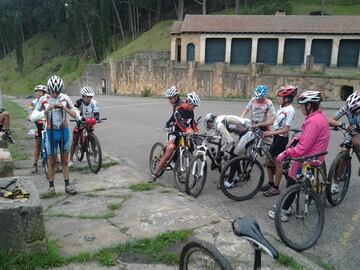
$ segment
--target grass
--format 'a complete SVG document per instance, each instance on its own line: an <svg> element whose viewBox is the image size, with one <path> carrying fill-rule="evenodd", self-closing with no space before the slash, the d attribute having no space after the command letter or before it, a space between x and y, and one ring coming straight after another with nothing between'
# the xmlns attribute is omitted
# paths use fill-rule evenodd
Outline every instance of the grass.
<svg viewBox="0 0 360 270"><path fill-rule="evenodd" d="M31 155L32 147L29 147L29 143L33 144L32 140L27 136L27 128L25 127L25 123L27 115L27 112L21 107L14 102L7 99L3 99L3 105L5 109L9 112L10 116L10 129L14 138L16 142L15 144L8 144L8 148L11 154L13 160L28 160Z"/></svg>
<svg viewBox="0 0 360 270"><path fill-rule="evenodd" d="M136 191L147 191L151 190L155 188L155 185L152 183L137 183L139 184L134 184L129 187L131 190Z"/></svg>
<svg viewBox="0 0 360 270"><path fill-rule="evenodd" d="M122 205L120 203L118 204L111 204L107 206L108 208L108 209L112 210L116 210L120 209Z"/></svg>
<svg viewBox="0 0 360 270"><path fill-rule="evenodd" d="M147 257L152 261L170 264L177 264L179 259L177 254L168 252L167 249L172 245L184 241L193 234L191 230L181 230L163 233L153 238L149 238L126 243L102 249L98 252L92 253L87 252L81 253L75 256L63 256L61 255L56 241L46 241L47 248L45 252L39 252L34 254L22 253L10 254L0 250L0 264L2 270L33 270L41 268L48 268L65 266L71 263L80 263L96 261L105 266L113 266L117 264L116 258L120 255L125 254L140 254Z"/></svg>
<svg viewBox="0 0 360 270"><path fill-rule="evenodd" d="M291 257L281 253L279 254L279 258L277 259L280 264L287 266L294 270L306 270L306 268L295 260L295 259Z"/></svg>

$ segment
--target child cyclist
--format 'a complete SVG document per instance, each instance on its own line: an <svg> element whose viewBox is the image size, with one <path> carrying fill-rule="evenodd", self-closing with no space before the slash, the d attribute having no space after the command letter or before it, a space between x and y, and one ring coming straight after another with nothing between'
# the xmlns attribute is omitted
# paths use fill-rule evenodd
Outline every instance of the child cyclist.
<svg viewBox="0 0 360 270"><path fill-rule="evenodd" d="M330 126L337 127L341 127L350 131L352 136L351 141L355 149L358 153L360 150L360 93L360 89L350 95L347 99L344 106L337 111L333 117L328 119ZM340 183L335 180L332 182L331 189L331 193L338 193L339 191ZM346 115L349 124L346 127L345 123L340 123L339 120L343 115ZM341 171L343 172L345 165L343 161L340 161L338 175L339 176ZM350 152L350 148L344 148L340 151L345 151ZM360 176L360 167L357 174Z"/></svg>
<svg viewBox="0 0 360 270"><path fill-rule="evenodd" d="M169 101L172 106L172 112L171 116L164 126L167 128L173 126L175 122L174 114L177 107L181 106L184 102L184 100L179 97L179 94L177 88L174 86L172 86L165 91L165 96Z"/></svg>
<svg viewBox="0 0 360 270"><path fill-rule="evenodd" d="M322 153L327 151L330 137L330 131L328 127L328 121L326 116L319 108L321 100L321 94L317 91L305 91L298 97L297 102L300 106L300 110L306 118L302 126L302 132L298 140L298 143L293 147L287 149L277 156L277 162L282 162L287 157L295 158L309 156ZM289 171L289 177L287 177L287 187L295 184L296 174L299 168L301 168L302 164L298 162L293 162ZM286 204L284 204L281 215L281 220L284 222L288 220L286 214L292 203L294 198L289 198ZM275 211L270 209L269 214L271 218L275 218ZM324 156L320 156L318 161L324 162Z"/></svg>
<svg viewBox="0 0 360 270"><path fill-rule="evenodd" d="M251 111L251 115L250 120L255 124L266 121L275 115L275 109L273 104L271 100L267 99L266 97L268 93L268 87L265 85L257 85L254 90L253 96L242 113L241 113L240 117L244 118L249 111ZM269 127L265 127L265 131L267 128Z"/></svg>
<svg viewBox="0 0 360 270"><path fill-rule="evenodd" d="M290 85L286 85L281 87L277 92L277 101L280 106L279 110L277 111L276 116L263 123L258 123L257 126L261 128L266 127L272 124L273 126L273 131L264 131L264 137L270 136L274 136L273 141L270 147L270 153L274 159L280 154L280 153L284 151L288 142L288 133L295 116L295 111L292 105L291 105L295 96L297 93L297 87ZM260 190L264 191L264 195L268 197L280 194L279 187L282 175L282 164L274 160L274 164L270 159L266 159L266 162L269 182ZM275 182L274 179L274 173L275 175Z"/></svg>
<svg viewBox="0 0 360 270"><path fill-rule="evenodd" d="M81 98L77 100L76 101L74 105L75 107L79 109L80 113L80 116L78 120L86 120L84 119L91 117L95 117L97 121L98 120L100 119L99 108L98 110L97 102L93 98L95 94L93 88L89 87L83 87L80 91ZM79 138L80 134L85 127L82 123L81 121L78 121L76 126L74 128L73 133L73 137L70 152L70 159L69 166L73 166L73 159L75 151L75 146L77 145Z"/></svg>
<svg viewBox="0 0 360 270"><path fill-rule="evenodd" d="M43 118L36 122L35 123L35 146L34 155L33 168L31 172L32 173L37 173L38 171L38 167L37 165L40 154L41 148L41 136L45 120L45 115ZM31 111L31 112L28 118L30 121L32 111L35 109L39 102L40 98L46 94L47 90L45 85L37 85L34 90L35 90L35 99L30 102L29 107Z"/></svg>

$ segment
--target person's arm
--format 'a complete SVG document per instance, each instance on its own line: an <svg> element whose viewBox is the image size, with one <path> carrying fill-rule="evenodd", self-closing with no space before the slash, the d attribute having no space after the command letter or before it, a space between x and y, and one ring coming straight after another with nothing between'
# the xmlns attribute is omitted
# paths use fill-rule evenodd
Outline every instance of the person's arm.
<svg viewBox="0 0 360 270"><path fill-rule="evenodd" d="M264 127L271 126L275 121L276 117L274 115L272 118L266 121L261 123L255 124L251 127L255 128Z"/></svg>
<svg viewBox="0 0 360 270"><path fill-rule="evenodd" d="M94 117L98 120L100 120L100 115L98 106L96 100L92 100L92 104Z"/></svg>
<svg viewBox="0 0 360 270"><path fill-rule="evenodd" d="M183 118L181 114L181 113L183 109L181 107L177 109L174 114L175 122L177 126L178 126L180 130L184 132L188 131L188 127L183 123Z"/></svg>
<svg viewBox="0 0 360 270"><path fill-rule="evenodd" d="M271 131L266 131L264 132L264 136L270 136L282 134L287 134L289 132L290 128L290 126L286 126L282 128L277 130Z"/></svg>
<svg viewBox="0 0 360 270"><path fill-rule="evenodd" d="M247 109L246 107L241 114L240 117L244 118L247 114L249 111L248 107Z"/></svg>

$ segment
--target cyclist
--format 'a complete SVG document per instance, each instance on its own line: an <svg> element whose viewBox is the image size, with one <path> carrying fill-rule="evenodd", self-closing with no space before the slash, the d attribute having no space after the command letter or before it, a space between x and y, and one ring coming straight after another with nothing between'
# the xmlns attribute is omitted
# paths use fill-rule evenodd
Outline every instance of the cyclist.
<svg viewBox="0 0 360 270"><path fill-rule="evenodd" d="M33 168L31 172L32 173L37 173L38 169L37 165L40 154L41 148L41 136L43 128L43 124L45 120L45 117L34 123L36 124L35 125L35 144L34 157ZM35 99L30 102L29 107L31 110L31 112L33 111L39 102L40 98L46 94L47 90L45 85L37 85L34 90L35 92ZM31 114L29 116L29 121L31 117Z"/></svg>
<svg viewBox="0 0 360 270"><path fill-rule="evenodd" d="M70 148L69 137L69 132L67 120L67 114L74 118L78 118L77 113L71 100L69 97L61 92L63 88L63 79L55 75L50 77L47 83L48 94L47 94L40 98L39 102L32 113L31 119L34 123L45 116L46 118L46 130L48 139L47 146L49 158L49 173L48 171L49 185L48 194L53 195L56 193L54 184L56 161L57 163L57 152L58 146L60 147L62 162L62 172L64 177L65 187L65 192L72 195L76 194L76 190L74 186L70 184L69 179L68 156Z"/></svg>
<svg viewBox="0 0 360 270"><path fill-rule="evenodd" d="M5 108L0 108L0 128L5 134L7 141L12 144L15 144L15 140L13 138L11 134L10 127L10 116L9 112L4 109Z"/></svg>
<svg viewBox="0 0 360 270"><path fill-rule="evenodd" d="M257 85L254 90L253 96L242 113L241 113L240 117L244 118L249 111L251 111L251 115L250 119L255 125L256 128L256 124L259 123L267 121L269 118L275 115L275 109L273 104L271 100L267 99L266 97L268 93L268 87L265 85ZM268 127L265 127L266 131Z"/></svg>
<svg viewBox="0 0 360 270"><path fill-rule="evenodd" d="M75 101L74 106L79 109L80 113L80 118L78 119L77 124L74 128L73 133L73 137L71 146L70 151L70 159L69 166L72 166L75 149L79 139L80 134L85 127L82 123L85 119L91 117L95 117L98 121L100 118L99 110L96 102L93 98L95 94L93 88L89 87L83 87L80 91L81 98Z"/></svg>
<svg viewBox="0 0 360 270"><path fill-rule="evenodd" d="M297 100L298 104L300 104L300 111L305 115L305 120L302 126L302 133L298 139L298 143L293 147L287 149L277 156L277 162L282 162L287 157L295 158L300 157L315 155L326 151L328 147L330 136L330 131L328 127L328 121L326 116L319 108L321 100L321 94L317 91L306 91L301 93ZM293 162L289 172L289 177L287 177L287 183L286 188L296 183L295 181L296 177L296 173L302 164L298 162ZM282 209L281 220L286 222L288 219L286 215L294 199L289 197L289 200L284 205L284 209ZM275 218L275 210L271 210L268 215L272 218ZM324 162L324 155L318 158L320 162Z"/></svg>
<svg viewBox="0 0 360 270"><path fill-rule="evenodd" d="M165 91L165 97L168 98L169 101L173 108L172 114L168 121L166 122L165 126L166 128L170 127L174 125L175 121L174 115L176 108L183 104L184 100L182 100L179 96L179 94L177 88L174 86L172 86Z"/></svg>
<svg viewBox="0 0 360 270"><path fill-rule="evenodd" d="M354 147L354 150L359 152L360 150L360 93L360 89L350 95L347 99L344 106L338 110L332 118L329 118L329 122L330 126L337 127L342 127L346 129L351 132L352 136L351 141ZM333 180L331 187L331 193L339 193L339 183ZM348 124L342 123L338 122L339 119L345 115L347 116ZM343 162L338 165L344 169L344 164ZM340 151L351 151L347 148L344 148ZM357 174L360 176L360 167ZM337 170L341 172L341 169Z"/></svg>
<svg viewBox="0 0 360 270"><path fill-rule="evenodd" d="M292 105L291 105L295 96L297 93L297 87L290 85L286 85L281 87L277 92L277 101L280 106L279 110L277 111L276 116L270 119L266 122L257 124L258 127L265 127L273 124L273 130L264 132L264 137L273 136L273 141L270 147L269 151L272 157L276 159L279 154L284 151L288 142L288 133L295 116L295 111ZM270 159L266 159L267 170L269 183L262 187L261 191L264 191L264 195L268 197L280 194L279 187L283 171L281 163L274 160L274 164ZM274 179L274 174L275 176L275 182Z"/></svg>
<svg viewBox="0 0 360 270"><path fill-rule="evenodd" d="M170 134L165 153L157 165L155 169L155 174L152 174L148 181L151 183L156 181L158 175L161 171L166 163L172 155L175 150L176 150L179 137L176 133L181 132L185 132L189 135L194 132L198 132L197 124L194 118L194 110L200 103L200 99L195 92L187 93L187 97L185 101L181 106L177 107L174 113L175 125L175 134Z"/></svg>

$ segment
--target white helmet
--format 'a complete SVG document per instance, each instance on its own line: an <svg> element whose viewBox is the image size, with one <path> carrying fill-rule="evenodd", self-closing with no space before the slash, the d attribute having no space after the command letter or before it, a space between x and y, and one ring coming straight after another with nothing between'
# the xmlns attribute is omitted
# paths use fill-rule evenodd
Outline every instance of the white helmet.
<svg viewBox="0 0 360 270"><path fill-rule="evenodd" d="M89 96L93 97L94 96L94 92L93 88L89 87L83 87L80 91L80 95L85 96Z"/></svg>
<svg viewBox="0 0 360 270"><path fill-rule="evenodd" d="M298 104L305 104L310 102L313 103L320 103L321 101L321 93L318 91L306 91L302 93L301 93L297 100Z"/></svg>
<svg viewBox="0 0 360 270"><path fill-rule="evenodd" d="M46 86L44 85L37 85L37 87L36 85L34 89L36 93L36 91L43 91L45 94L47 91Z"/></svg>
<svg viewBox="0 0 360 270"><path fill-rule="evenodd" d="M353 93L347 98L346 103L347 110L353 113L357 111L359 111L360 107L360 92L359 90Z"/></svg>
<svg viewBox="0 0 360 270"><path fill-rule="evenodd" d="M63 87L64 86L63 81L59 76L55 75L51 76L53 77L50 77L47 83L47 88L50 94L51 93L57 93L61 92L61 91Z"/></svg>
<svg viewBox="0 0 360 270"><path fill-rule="evenodd" d="M204 121L204 126L208 129L213 128L214 126L215 120L217 116L216 115L212 113L209 113L205 116Z"/></svg>
<svg viewBox="0 0 360 270"><path fill-rule="evenodd" d="M200 102L200 98L199 97L195 92L192 92L187 94L187 99L186 99L188 103L188 104L193 105L199 106Z"/></svg>
<svg viewBox="0 0 360 270"><path fill-rule="evenodd" d="M165 97L169 98L172 97L177 96L178 94L177 88L175 86L171 86L173 87L168 88L165 93Z"/></svg>

